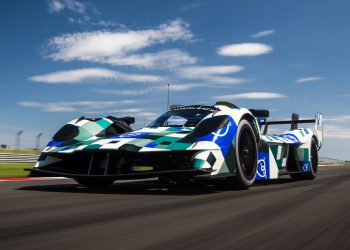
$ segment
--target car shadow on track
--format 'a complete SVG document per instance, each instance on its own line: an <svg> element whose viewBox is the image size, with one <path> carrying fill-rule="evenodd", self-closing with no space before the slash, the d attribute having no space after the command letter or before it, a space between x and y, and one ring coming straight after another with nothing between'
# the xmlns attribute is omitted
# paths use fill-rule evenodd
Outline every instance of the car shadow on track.
<svg viewBox="0 0 350 250"><path fill-rule="evenodd" d="M257 186L275 185L286 184L295 182L297 181L290 179L292 178L287 177L287 178L274 179L270 180L259 180L255 181L254 185Z"/></svg>
<svg viewBox="0 0 350 250"><path fill-rule="evenodd" d="M18 190L30 191L49 192L76 193L112 194L139 195L203 195L231 191L243 192L247 190L242 190L234 186L223 183L217 182L193 183L171 184L165 184L154 181L131 181L133 182L119 183L117 182L110 186L102 188L89 188L76 184L32 185L15 189ZM251 189L254 189L254 186L258 187L259 186L278 185L291 183L295 181L288 178L264 181L257 181Z"/></svg>
<svg viewBox="0 0 350 250"><path fill-rule="evenodd" d="M102 188L89 188L76 184L35 185L21 187L16 190L35 191L46 192L81 193L108 194L112 194L139 195L202 195L220 192L212 186L195 184L177 185L168 185L156 183L155 181L146 181L142 182L138 181L137 182L119 183L115 183L110 186Z"/></svg>

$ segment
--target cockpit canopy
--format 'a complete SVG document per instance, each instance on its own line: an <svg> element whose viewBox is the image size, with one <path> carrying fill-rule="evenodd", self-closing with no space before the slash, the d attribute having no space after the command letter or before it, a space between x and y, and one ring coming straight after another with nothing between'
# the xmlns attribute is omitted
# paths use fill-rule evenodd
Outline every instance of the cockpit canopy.
<svg viewBox="0 0 350 250"><path fill-rule="evenodd" d="M176 107L165 113L152 122L148 127L194 127L204 118L208 115L215 112L220 110L212 106L193 105L191 106L182 106Z"/></svg>

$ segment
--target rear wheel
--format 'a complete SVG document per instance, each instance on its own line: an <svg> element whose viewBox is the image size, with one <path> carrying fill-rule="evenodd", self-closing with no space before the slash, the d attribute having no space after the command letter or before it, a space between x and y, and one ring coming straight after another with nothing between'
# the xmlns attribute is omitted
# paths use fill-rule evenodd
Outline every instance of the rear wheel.
<svg viewBox="0 0 350 250"><path fill-rule="evenodd" d="M257 167L258 151L255 134L251 125L247 120L242 120L239 124L237 130L235 147L236 155L236 184L239 188L243 189L247 189L254 183L256 175Z"/></svg>
<svg viewBox="0 0 350 250"><path fill-rule="evenodd" d="M315 139L313 138L312 138L310 150L310 156L311 170L306 172L292 174L290 175L293 180L311 180L316 178L318 170L318 157L317 144Z"/></svg>
<svg viewBox="0 0 350 250"><path fill-rule="evenodd" d="M114 183L115 179L107 178L75 178L75 181L79 183L81 185L91 188L97 188L109 186Z"/></svg>

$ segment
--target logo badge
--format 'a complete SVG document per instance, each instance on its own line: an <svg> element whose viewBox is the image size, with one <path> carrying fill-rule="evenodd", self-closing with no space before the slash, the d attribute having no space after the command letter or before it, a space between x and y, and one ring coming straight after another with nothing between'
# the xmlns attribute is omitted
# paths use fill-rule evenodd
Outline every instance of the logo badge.
<svg viewBox="0 0 350 250"><path fill-rule="evenodd" d="M269 153L265 152L259 151L258 156L257 170L256 177L257 180L265 180L270 179L270 174L269 157Z"/></svg>
<svg viewBox="0 0 350 250"><path fill-rule="evenodd" d="M266 179L267 176L266 165L265 159L262 159L258 161L257 175L262 178L265 179Z"/></svg>
<svg viewBox="0 0 350 250"><path fill-rule="evenodd" d="M300 143L299 139L294 135L292 134L282 134L284 135L280 135L279 137L284 139L285 140L290 141L296 143Z"/></svg>

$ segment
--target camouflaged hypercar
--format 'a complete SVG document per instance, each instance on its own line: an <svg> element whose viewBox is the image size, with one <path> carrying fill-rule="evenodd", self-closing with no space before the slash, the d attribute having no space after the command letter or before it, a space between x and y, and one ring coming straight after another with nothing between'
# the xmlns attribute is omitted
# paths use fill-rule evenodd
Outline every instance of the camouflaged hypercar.
<svg viewBox="0 0 350 250"><path fill-rule="evenodd" d="M314 179L317 173L318 163L318 151L322 145L322 114L317 114L316 119L300 120L295 113L290 121L266 121L270 113L266 110L257 110L240 108L231 103L225 102L218 102L213 106L205 106L199 105L185 106L175 105L145 128L133 131L129 125L135 121L132 117L117 118L113 117L99 118L81 118L71 121L56 133L43 151L33 169L31 174L62 176L75 179L78 183L88 186L105 186L111 184L118 179L130 179L158 177L162 180L175 180L179 179L198 180L220 178L228 180L242 188L249 188L256 179L275 179L284 174L290 174L293 179ZM291 124L291 130L281 134L266 135L268 126L274 124ZM297 128L298 123L315 123L315 128Z"/></svg>

